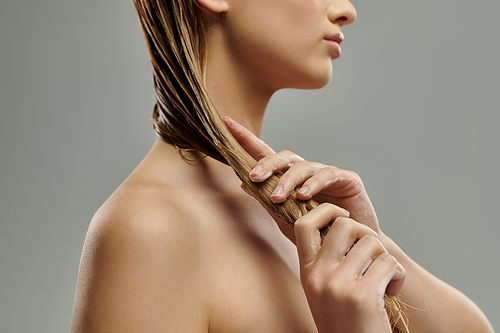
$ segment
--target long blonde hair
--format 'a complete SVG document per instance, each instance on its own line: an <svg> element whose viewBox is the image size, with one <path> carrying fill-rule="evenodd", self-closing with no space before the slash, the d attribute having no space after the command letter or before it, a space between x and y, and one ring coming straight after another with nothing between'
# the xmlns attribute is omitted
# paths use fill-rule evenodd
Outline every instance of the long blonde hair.
<svg viewBox="0 0 500 333"><path fill-rule="evenodd" d="M180 150L196 150L232 167L239 178L269 209L285 222L293 226L296 220L318 205L315 200L300 201L296 197L296 188L283 203L276 204L271 201L271 194L279 178L275 174L262 183L253 183L248 176L256 162L237 142L226 127L210 98L203 80L206 62L206 40L205 27L200 7L195 0L134 0L135 5L147 45L152 65L156 102L153 111L154 130L164 141L171 144ZM398 322L401 312L391 305L389 310L395 311ZM323 238L328 231L328 227L320 230ZM394 303L393 299L385 300Z"/></svg>

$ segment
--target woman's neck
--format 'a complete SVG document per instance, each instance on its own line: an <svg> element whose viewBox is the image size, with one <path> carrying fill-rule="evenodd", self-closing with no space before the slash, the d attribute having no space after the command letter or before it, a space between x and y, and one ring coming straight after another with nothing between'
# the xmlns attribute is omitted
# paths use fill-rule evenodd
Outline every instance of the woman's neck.
<svg viewBox="0 0 500 333"><path fill-rule="evenodd" d="M259 137L265 111L274 91L268 89L264 83L253 77L254 73L249 72L249 67L239 62L235 56L230 54L230 49L216 33L212 32L208 41L209 44L207 57L206 80L206 84L209 95L221 116L229 116L247 128Z"/></svg>

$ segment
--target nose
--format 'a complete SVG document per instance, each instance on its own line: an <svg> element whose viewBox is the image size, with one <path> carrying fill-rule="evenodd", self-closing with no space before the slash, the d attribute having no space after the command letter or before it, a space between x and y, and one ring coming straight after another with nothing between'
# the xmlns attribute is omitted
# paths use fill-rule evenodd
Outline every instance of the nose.
<svg viewBox="0 0 500 333"><path fill-rule="evenodd" d="M339 24L340 26L349 24L353 22L357 17L357 13L352 3L348 0L332 0L328 9L328 19L333 23Z"/></svg>

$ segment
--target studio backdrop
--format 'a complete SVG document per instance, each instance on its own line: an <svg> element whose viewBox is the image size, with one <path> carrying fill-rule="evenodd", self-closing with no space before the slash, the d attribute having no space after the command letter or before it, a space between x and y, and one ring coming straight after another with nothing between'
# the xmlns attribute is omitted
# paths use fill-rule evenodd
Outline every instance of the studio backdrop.
<svg viewBox="0 0 500 333"><path fill-rule="evenodd" d="M333 80L326 88L316 91L285 90L277 93L269 106L261 137L276 150L289 149L309 159L356 171L362 178L377 211L382 229L414 259L431 272L461 290L481 307L496 329L500 329L500 289L498 281L500 258L500 172L500 44L500 2L496 0L429 0L411 1L389 0L368 1L356 0L358 21L344 28L343 54L334 64ZM0 332L68 332L80 256L87 227L95 211L138 164L155 140L150 119L154 100L151 70L142 35L131 0L34 0L12 1L0 0Z"/></svg>

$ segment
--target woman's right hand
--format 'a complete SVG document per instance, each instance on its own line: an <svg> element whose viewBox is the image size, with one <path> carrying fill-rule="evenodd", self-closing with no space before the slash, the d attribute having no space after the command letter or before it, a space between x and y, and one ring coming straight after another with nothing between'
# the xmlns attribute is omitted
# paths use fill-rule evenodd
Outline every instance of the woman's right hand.
<svg viewBox="0 0 500 333"><path fill-rule="evenodd" d="M405 270L392 255L388 254L378 237L375 231L347 217L343 209L331 204L322 204L296 221L294 229L296 242L300 263L301 281L312 313L319 332L339 333L344 332L369 333L380 332L388 333L392 332L383 299L385 293L391 296L397 295L403 284L405 277ZM323 243L321 241L319 230L334 220Z"/></svg>

